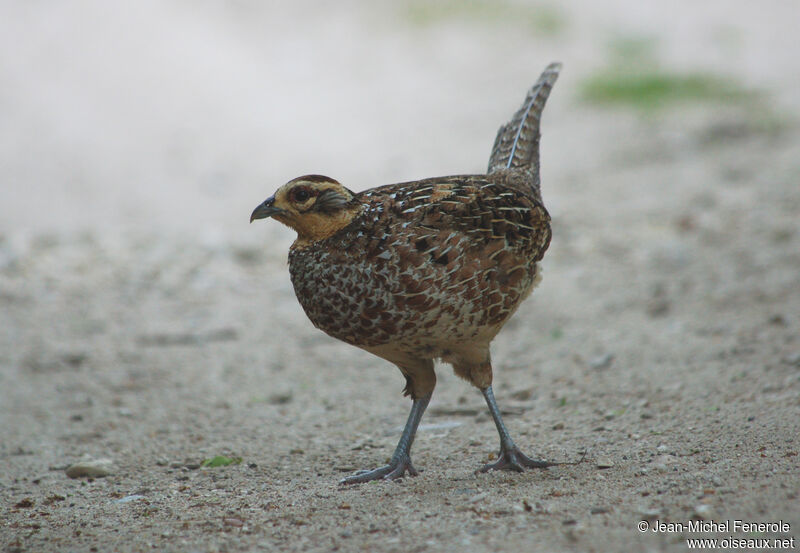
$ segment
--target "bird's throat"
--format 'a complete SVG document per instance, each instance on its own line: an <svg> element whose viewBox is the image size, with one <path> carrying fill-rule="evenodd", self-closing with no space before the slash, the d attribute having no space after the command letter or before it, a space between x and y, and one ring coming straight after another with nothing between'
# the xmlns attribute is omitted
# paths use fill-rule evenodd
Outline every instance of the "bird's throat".
<svg viewBox="0 0 800 553"><path fill-rule="evenodd" d="M355 206L350 208L338 210L334 213L306 212L290 218L282 216L275 218L293 229L298 233L298 237L292 245L291 249L301 249L328 238L351 223L354 218L359 215L363 208L362 206Z"/></svg>

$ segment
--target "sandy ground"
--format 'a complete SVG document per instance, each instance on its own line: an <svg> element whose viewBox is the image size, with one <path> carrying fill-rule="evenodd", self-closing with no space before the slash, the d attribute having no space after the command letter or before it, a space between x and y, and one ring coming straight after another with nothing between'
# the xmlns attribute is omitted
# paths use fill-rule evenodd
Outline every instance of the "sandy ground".
<svg viewBox="0 0 800 553"><path fill-rule="evenodd" d="M688 531L639 532L639 522L785 521L788 531L696 533L702 537L800 538L800 127L800 69L794 44L800 11L793 2L618 2L539 5L503 4L489 18L477 1L462 13L425 12L423 3L191 3L174 0L112 10L105 2L2 4L0 22L0 545L6 552L65 551L686 551ZM440 366L437 390L412 451L419 477L341 488L337 480L357 469L375 467L391 454L409 406L396 368L314 330L293 296L285 260L292 233L273 222L247 226L250 210L287 179L309 172L329 174L354 189L441 174L481 171L498 125L510 115L543 66L556 58L566 65L543 118L543 194L554 219L554 240L544 263L544 282L494 342L495 391L519 446L531 454L557 460L587 457L583 463L527 473L474 474L495 452L497 435L478 393ZM664 66L680 72L714 72L761 91L760 107L686 103L653 113L583 102L581 84L608 64L609 44L620 37L647 38ZM68 478L64 468L81 460L106 458L114 473L104 478ZM243 458L237 466L198 468L200 462L218 455ZM543 12L551 21L529 21L519 15Z"/></svg>

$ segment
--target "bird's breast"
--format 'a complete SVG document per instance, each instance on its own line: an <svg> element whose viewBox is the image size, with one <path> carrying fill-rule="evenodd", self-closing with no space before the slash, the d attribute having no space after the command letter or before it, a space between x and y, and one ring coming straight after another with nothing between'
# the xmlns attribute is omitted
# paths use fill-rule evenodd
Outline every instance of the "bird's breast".
<svg viewBox="0 0 800 553"><path fill-rule="evenodd" d="M313 324L330 335L353 345L367 347L400 341L415 346L432 346L440 342L469 341L488 333L490 340L532 288L537 275L537 264L529 259L522 259L499 246L475 257L470 238L460 233L444 231L426 239L405 240L394 235L380 233L349 236L336 245L325 244L292 251L290 255L290 274L298 300Z"/></svg>

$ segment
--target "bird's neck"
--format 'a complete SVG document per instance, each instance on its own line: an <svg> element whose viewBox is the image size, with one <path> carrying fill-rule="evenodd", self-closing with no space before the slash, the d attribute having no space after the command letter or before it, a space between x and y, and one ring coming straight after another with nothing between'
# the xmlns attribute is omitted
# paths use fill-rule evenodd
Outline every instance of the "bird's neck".
<svg viewBox="0 0 800 553"><path fill-rule="evenodd" d="M291 221L282 221L298 233L298 237L292 245L290 249L303 249L332 236L352 222L364 209L361 204L339 210L334 213L305 213L300 217Z"/></svg>

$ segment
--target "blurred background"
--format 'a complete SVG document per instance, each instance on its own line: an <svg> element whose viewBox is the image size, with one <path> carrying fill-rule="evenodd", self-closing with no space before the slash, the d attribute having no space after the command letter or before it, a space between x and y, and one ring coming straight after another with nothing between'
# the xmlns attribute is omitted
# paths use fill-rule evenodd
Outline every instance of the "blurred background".
<svg viewBox="0 0 800 553"><path fill-rule="evenodd" d="M550 61L561 60L566 68L545 120L546 177L598 162L597 139L623 147L640 139L635 130L616 120L674 103L698 102L706 112L735 97L740 101L754 91L766 92L755 123L771 124L800 109L800 72L795 41L798 4L777 0L758 3L725 0L698 2L536 2L516 0L410 0L375 2L154 1L123 3L85 0L73 2L2 2L0 13L0 233L7 238L18 233L163 229L255 236L245 225L251 208L289 178L308 173L328 174L353 189L442 174L482 171L498 124L508 117L541 69ZM620 89L602 89L616 81Z"/></svg>

